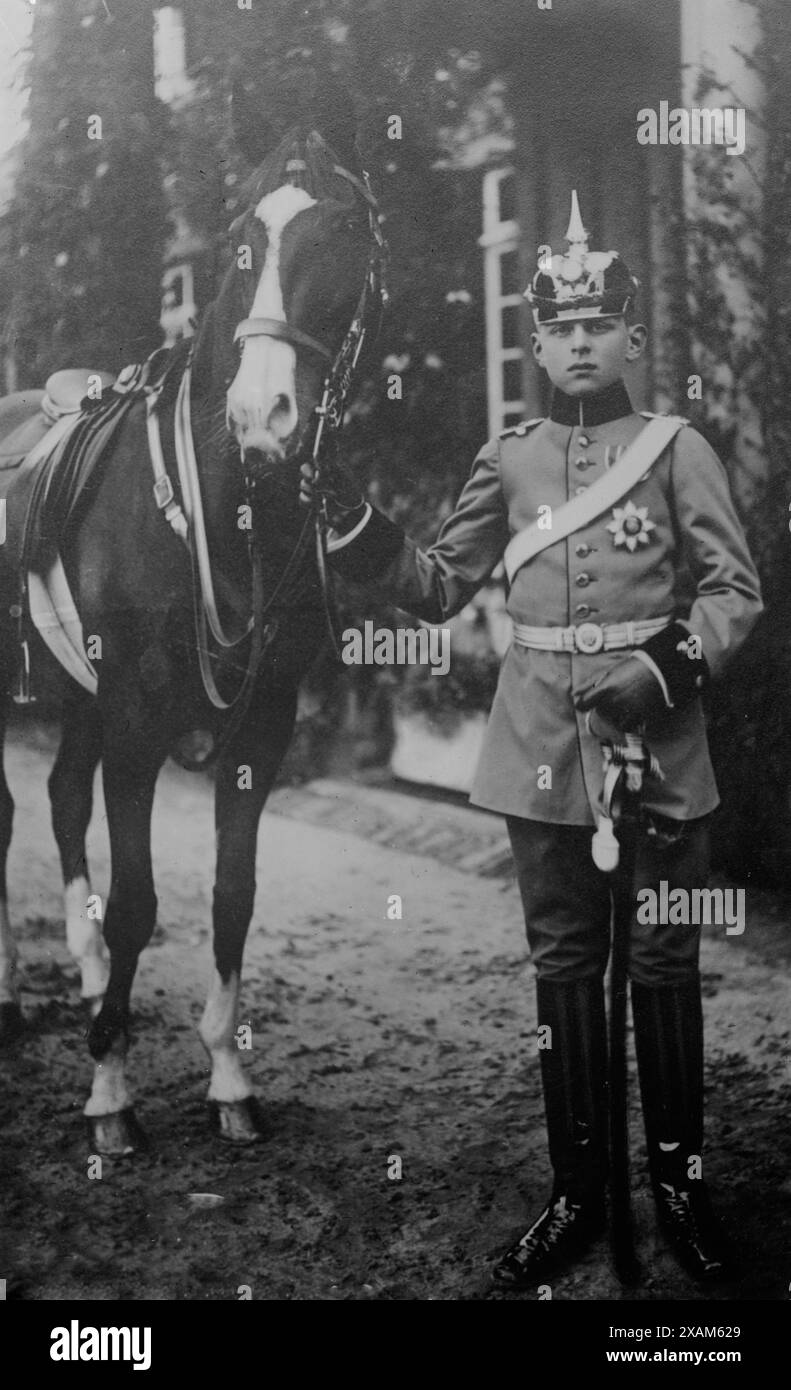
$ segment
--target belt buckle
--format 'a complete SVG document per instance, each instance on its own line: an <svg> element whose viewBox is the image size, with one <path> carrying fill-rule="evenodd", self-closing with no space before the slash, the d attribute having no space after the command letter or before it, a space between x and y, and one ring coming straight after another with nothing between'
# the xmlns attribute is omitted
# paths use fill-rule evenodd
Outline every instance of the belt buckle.
<svg viewBox="0 0 791 1390"><path fill-rule="evenodd" d="M595 654L604 648L604 632L602 626L595 623L587 622L575 627L575 642L577 650L585 654Z"/></svg>

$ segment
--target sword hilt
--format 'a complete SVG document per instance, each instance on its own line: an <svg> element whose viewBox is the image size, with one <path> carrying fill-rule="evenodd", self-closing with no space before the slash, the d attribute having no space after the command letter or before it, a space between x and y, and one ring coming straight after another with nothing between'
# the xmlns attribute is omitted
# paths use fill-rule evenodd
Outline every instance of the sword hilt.
<svg viewBox="0 0 791 1390"><path fill-rule="evenodd" d="M601 746L604 764L604 782L602 794L603 814L599 816L591 847L592 856L597 867L604 872L613 872L619 864L619 844L615 828L623 818L625 806L628 815L636 816L645 777L652 776L662 779L662 774L658 761L649 751L640 733L624 732L622 741L602 740Z"/></svg>

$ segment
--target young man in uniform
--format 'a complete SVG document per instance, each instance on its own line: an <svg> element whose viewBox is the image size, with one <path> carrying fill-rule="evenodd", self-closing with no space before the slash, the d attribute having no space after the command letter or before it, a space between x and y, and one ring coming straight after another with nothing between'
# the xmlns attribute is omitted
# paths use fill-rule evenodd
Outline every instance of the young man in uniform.
<svg viewBox="0 0 791 1390"><path fill-rule="evenodd" d="M592 862L591 845L602 790L602 736L640 730L664 777L646 779L634 888L705 889L708 873L708 818L718 802L700 699L702 689L744 641L762 609L758 579L731 500L724 470L704 439L683 421L638 415L622 382L623 367L641 357L647 330L630 319L638 283L617 253L591 253L574 193L566 254L541 263L526 293L534 313L533 351L554 387L549 417L510 428L481 448L453 514L425 552L366 502L330 508L333 567L420 619L440 624L459 611L505 557L514 640L504 660L470 800L506 816L537 979L538 1024L551 1044L539 1050L554 1185L544 1210L494 1267L502 1286L527 1286L571 1259L602 1228L608 1167L607 1044L603 980L610 950L611 898L609 878ZM639 922L632 921L629 967L634 1028L651 1176L660 1221L685 1266L700 1280L724 1276L726 1260L701 1175L703 1128L703 1034L697 926ZM304 466L303 501L312 496L309 467Z"/></svg>

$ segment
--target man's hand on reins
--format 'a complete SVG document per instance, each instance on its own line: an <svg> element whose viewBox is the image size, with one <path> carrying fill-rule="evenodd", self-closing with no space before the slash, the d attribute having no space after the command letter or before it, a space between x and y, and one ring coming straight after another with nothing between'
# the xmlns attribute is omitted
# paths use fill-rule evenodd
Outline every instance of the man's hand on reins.
<svg viewBox="0 0 791 1390"><path fill-rule="evenodd" d="M353 529L363 517L366 505L363 495L351 472L342 464L334 462L322 466L322 492L326 500L326 513L328 525L338 534L342 535ZM300 466L300 479L299 500L303 506L312 506L316 494L316 487L312 463L306 462Z"/></svg>
<svg viewBox="0 0 791 1390"><path fill-rule="evenodd" d="M601 716L620 728L633 728L668 708L660 682L649 666L633 656L619 661L605 675L576 691L574 695L574 706L582 712L597 710Z"/></svg>

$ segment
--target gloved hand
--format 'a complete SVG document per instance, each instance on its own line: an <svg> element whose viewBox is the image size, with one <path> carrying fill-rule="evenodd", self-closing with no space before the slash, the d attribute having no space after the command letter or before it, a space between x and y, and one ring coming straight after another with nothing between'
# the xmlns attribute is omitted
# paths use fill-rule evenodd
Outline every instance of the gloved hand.
<svg viewBox="0 0 791 1390"><path fill-rule="evenodd" d="M322 490L326 498L328 522L332 529L341 535L352 529L362 518L366 504L361 490L349 469L337 461L329 461L322 464L321 473ZM300 468L300 479L299 498L301 505L310 506L314 500L315 488L312 465L306 461Z"/></svg>
<svg viewBox="0 0 791 1390"><path fill-rule="evenodd" d="M574 706L582 712L595 710L621 730L633 730L667 708L661 685L651 669L638 658L631 656L620 661L601 677L578 690L574 695Z"/></svg>

